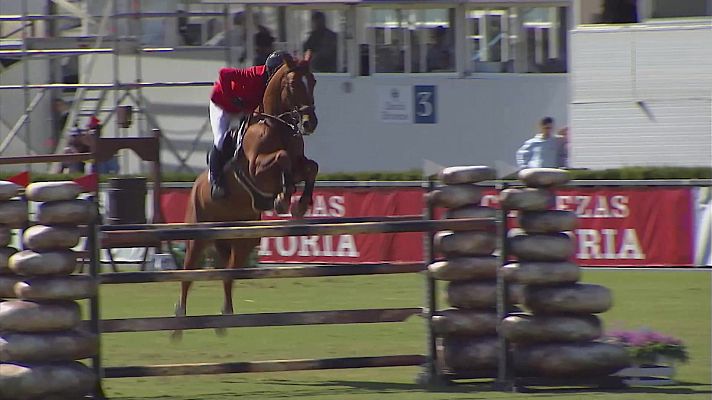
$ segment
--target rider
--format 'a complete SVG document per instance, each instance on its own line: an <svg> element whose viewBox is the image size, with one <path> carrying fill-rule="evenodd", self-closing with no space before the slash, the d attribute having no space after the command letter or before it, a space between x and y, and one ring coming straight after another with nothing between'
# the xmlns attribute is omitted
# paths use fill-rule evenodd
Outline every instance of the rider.
<svg viewBox="0 0 712 400"><path fill-rule="evenodd" d="M267 59L265 64L246 68L220 68L218 80L214 83L209 108L210 121L214 139L212 148L208 156L209 172L209 178L211 185L211 196L215 199L225 198L227 195L223 170L224 163L228 161L234 153L224 147L224 143L233 120L239 121L238 127L242 125L252 112L261 104L267 84L270 78L282 64L286 53L282 51L274 51Z"/></svg>

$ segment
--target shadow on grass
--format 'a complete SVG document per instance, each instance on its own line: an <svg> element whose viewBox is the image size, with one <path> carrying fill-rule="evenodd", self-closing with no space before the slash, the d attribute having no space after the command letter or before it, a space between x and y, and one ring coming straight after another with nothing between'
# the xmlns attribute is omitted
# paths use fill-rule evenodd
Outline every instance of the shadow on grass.
<svg viewBox="0 0 712 400"><path fill-rule="evenodd" d="M605 388L588 386L568 387L540 387L530 386L519 391L523 393L535 393L538 395L545 395L540 397L544 397L548 393L553 396L562 394L591 393L589 394L598 393L640 394L658 394L681 395L689 395L712 394L712 385L686 382L679 382L673 385L659 386L635 386L616 388Z"/></svg>
<svg viewBox="0 0 712 400"><path fill-rule="evenodd" d="M289 380L274 379L261 381L261 384L290 387L288 391L264 390L254 390L240 391L236 386L235 391L209 393L203 394L198 397L188 395L184 397L174 395L170 396L163 395L147 397L128 397L114 396L111 400L220 400L232 398L239 393L239 397L256 399L307 398L321 396L356 396L360 394L379 394L383 395L412 394L465 393L472 396L482 393L482 397L467 397L473 400L490 398L492 393L503 393L493 387L492 381L466 381L437 386L425 387L415 383L402 383L348 380L335 380L320 382L300 382ZM567 394L591 395L596 394L638 394L643 393L652 394L687 395L712 394L712 385L687 382L680 382L675 385L667 386L645 387L641 386L616 389L604 389L590 386L568 387L529 387L524 390L520 390L522 398L528 393L536 393L538 397L555 397ZM239 385L240 381L231 383Z"/></svg>
<svg viewBox="0 0 712 400"><path fill-rule="evenodd" d="M308 383L285 380L272 380L264 383L301 387L325 387L325 393L334 394L334 390L347 390L350 394L355 390L377 393L399 393L410 392L433 393L457 393L502 392L495 388L492 381L472 382L474 381L459 382L427 387L418 384L368 381L333 380L329 381ZM675 385L663 386L636 386L616 388L604 388L592 386L552 387L533 386L521 388L520 392L544 394L549 393L553 394L598 393L621 393L676 394L682 395L703 394L712 394L712 385L688 382L679 382ZM299 392L292 392L291 396L300 396Z"/></svg>
<svg viewBox="0 0 712 400"><path fill-rule="evenodd" d="M242 390L237 386L244 382L238 381L225 380L221 383L232 383L236 385L234 392L216 392L202 394L198 397L188 395L184 396L177 395L169 396L163 395L139 397L130 396L125 398L120 395L110 397L114 400L221 400L233 398L239 394L239 398L257 399L310 398L324 396L336 396L336 398L347 398L364 394L395 395L401 394L426 395L430 393L467 393L472 394L491 391L491 383L472 383L442 386L426 388L417 384L363 381L345 381L338 380L318 382L302 382L284 379L271 379L259 381L261 385L269 385L275 387L288 388L287 390L271 389L258 390L252 389ZM483 400L487 397L469 397L473 400Z"/></svg>

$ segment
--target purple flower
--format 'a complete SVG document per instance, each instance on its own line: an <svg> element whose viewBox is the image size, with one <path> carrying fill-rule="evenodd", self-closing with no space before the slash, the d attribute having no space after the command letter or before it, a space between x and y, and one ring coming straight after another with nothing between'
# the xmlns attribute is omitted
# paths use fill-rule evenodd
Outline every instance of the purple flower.
<svg viewBox="0 0 712 400"><path fill-rule="evenodd" d="M608 332L605 336L606 341L620 344L626 347L633 358L640 361L651 362L655 361L656 356L666 356L684 362L689 358L684 344L680 339L648 329L639 329L637 330L616 330Z"/></svg>

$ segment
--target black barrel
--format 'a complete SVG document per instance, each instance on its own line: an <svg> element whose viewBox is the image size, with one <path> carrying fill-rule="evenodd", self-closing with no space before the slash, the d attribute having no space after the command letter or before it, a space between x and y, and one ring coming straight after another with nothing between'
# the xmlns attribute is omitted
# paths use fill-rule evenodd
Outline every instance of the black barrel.
<svg viewBox="0 0 712 400"><path fill-rule="evenodd" d="M108 199L108 214L107 223L111 225L134 224L143 224L147 223L146 214L147 179L144 177L127 177L125 178L112 178L109 180Z"/></svg>

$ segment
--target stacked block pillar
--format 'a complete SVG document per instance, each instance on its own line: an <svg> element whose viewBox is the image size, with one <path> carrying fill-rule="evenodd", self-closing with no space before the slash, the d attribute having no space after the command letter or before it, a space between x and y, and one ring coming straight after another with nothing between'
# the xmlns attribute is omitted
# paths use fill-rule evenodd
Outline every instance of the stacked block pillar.
<svg viewBox="0 0 712 400"><path fill-rule="evenodd" d="M429 205L447 209L444 218L487 218L492 220L491 230L458 232L444 231L436 233L434 243L436 252L444 258L428 265L428 272L434 279L447 281L447 300L451 308L437 311L432 319L433 330L438 337L442 363L441 368L449 373L488 377L494 376L497 366L497 353L496 275L500 260L494 253L497 246L497 239L494 208L479 206L484 190L474 184L495 178L495 170L485 166L445 168L440 175L442 187L428 194Z"/></svg>
<svg viewBox="0 0 712 400"><path fill-rule="evenodd" d="M503 275L508 284L525 284L522 296L522 305L528 312L509 315L502 323L500 333L512 344L515 375L523 377L563 378L586 378L605 377L625 367L629 362L625 350L619 346L595 341L602 336L602 323L595 314L604 312L612 306L612 293L604 286L579 283L581 275L579 266L571 261L575 252L574 240L564 232L574 231L577 217L574 212L555 210L555 188L569 181L568 171L545 168L520 170L519 179L528 187L507 189L501 192L501 202L504 209L517 210L519 224L524 233L508 238L508 252L517 261L503 266Z"/></svg>
<svg viewBox="0 0 712 400"><path fill-rule="evenodd" d="M12 295L17 299L0 303L0 399L25 400L41 399L46 400L58 399L67 400L83 398L94 390L98 378L90 368L78 361L94 356L99 349L96 335L79 329L81 317L80 308L76 300L92 297L97 293L97 284L92 278L82 275L72 275L77 265L77 256L71 249L77 245L80 239L79 225L94 221L98 212L92 202L76 199L82 189L74 182L32 183L25 191L26 200L39 202L35 224L24 231L22 240L25 250L12 254L8 261L8 269L15 274ZM6 284L3 294L8 294Z"/></svg>

